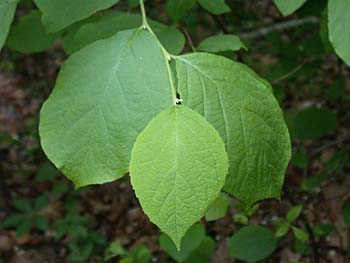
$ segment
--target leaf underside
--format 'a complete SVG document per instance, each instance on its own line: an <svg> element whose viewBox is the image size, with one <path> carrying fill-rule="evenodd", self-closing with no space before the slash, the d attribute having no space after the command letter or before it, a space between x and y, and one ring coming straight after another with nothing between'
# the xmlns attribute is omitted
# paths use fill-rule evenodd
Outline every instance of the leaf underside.
<svg viewBox="0 0 350 263"><path fill-rule="evenodd" d="M199 113L216 128L225 143L230 163L230 169L224 189L248 205L265 198L279 198L286 167L290 159L291 153L289 134L280 108L271 91L269 86L246 66L219 56L203 53L180 56L176 60L176 67L178 82L178 90L182 99L183 103Z"/></svg>
<svg viewBox="0 0 350 263"><path fill-rule="evenodd" d="M166 109L150 122L144 131L139 135L133 149L130 167L131 182L144 211L155 224L172 239L179 249L182 238L190 227L203 216L208 207L218 196L224 184L228 168L228 162L224 144L218 133L202 116L185 106L181 105Z"/></svg>
<svg viewBox="0 0 350 263"><path fill-rule="evenodd" d="M161 111L173 103L165 59L157 40L147 31L139 29L120 32L108 39L95 42L71 56L63 66L58 77L54 90L47 101L43 105L40 116L40 125L39 129L42 147L49 158L77 187L111 181L121 177L128 172L129 161L132 147L137 136L142 131L149 121Z"/></svg>

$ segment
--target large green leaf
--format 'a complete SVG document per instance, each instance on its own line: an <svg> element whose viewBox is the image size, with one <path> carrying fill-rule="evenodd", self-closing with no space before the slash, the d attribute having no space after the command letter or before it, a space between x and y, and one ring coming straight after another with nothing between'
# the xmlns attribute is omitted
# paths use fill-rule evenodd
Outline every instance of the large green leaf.
<svg viewBox="0 0 350 263"><path fill-rule="evenodd" d="M167 3L166 7L167 13L173 21L177 21L181 19L187 12L188 11L196 4L196 0L168 0Z"/></svg>
<svg viewBox="0 0 350 263"><path fill-rule="evenodd" d="M336 53L346 64L350 65L350 1L346 0L328 0L328 23L329 39L333 46Z"/></svg>
<svg viewBox="0 0 350 263"><path fill-rule="evenodd" d="M198 3L204 8L210 12L217 15L220 14L224 13L229 12L231 11L230 7L225 3L225 0L214 0L216 1L210 0L197 0Z"/></svg>
<svg viewBox="0 0 350 263"><path fill-rule="evenodd" d="M119 12L113 12L93 17L80 25L72 27L68 32L63 39L63 46L67 53L71 54L85 46L97 40L107 38L113 35L119 31L130 29L138 27L142 24L142 17L137 14L131 14ZM153 21L149 21L149 22L157 36L164 46L170 53L177 54L181 52L185 43L185 38L181 32L174 28L168 27L160 23Z"/></svg>
<svg viewBox="0 0 350 263"><path fill-rule="evenodd" d="M5 1L1 1L0 4L0 51L5 41L11 24L13 20L17 4L17 0L7 0Z"/></svg>
<svg viewBox="0 0 350 263"><path fill-rule="evenodd" d="M290 15L291 14L302 6L307 0L274 0L274 1L276 5L283 15L284 16ZM339 0L341 1L343 0Z"/></svg>
<svg viewBox="0 0 350 263"><path fill-rule="evenodd" d="M272 93L270 86L247 67L241 64L219 56L203 53L196 53L177 57L176 64L178 83L178 90L185 104L201 114L218 130L226 145L230 163L230 172L224 189L249 205L258 200L271 197L279 198L281 189L284 179L284 173L291 156L291 150L289 134L283 118L282 112Z"/></svg>
<svg viewBox="0 0 350 263"><path fill-rule="evenodd" d="M224 184L228 168L228 162L224 144L218 133L202 116L185 106L177 105L165 110L153 119L137 139L133 149L130 167L131 182L142 207L150 219L154 223L174 241L175 245L179 248L181 240L189 228L204 215L208 207L218 196Z"/></svg>
<svg viewBox="0 0 350 263"><path fill-rule="evenodd" d="M69 26L75 22L79 21L90 16L96 12L110 7L119 1L119 0L58 0L33 0L39 9L43 14L42 20L45 27L49 32L57 32Z"/></svg>
<svg viewBox="0 0 350 263"><path fill-rule="evenodd" d="M19 22L14 26L12 27L7 40L7 45L12 49L24 53L34 53L43 51L52 46L58 37L58 34L48 34L43 27L41 21L41 14L38 10L34 10L26 15L20 18Z"/></svg>
<svg viewBox="0 0 350 263"><path fill-rule="evenodd" d="M166 60L156 39L148 32L141 29L123 31L108 39L95 42L71 56L63 66L52 94L42 107L40 118L40 131L42 147L49 158L65 175L73 181L77 187L91 184L102 183L113 180L122 176L127 172L132 146L139 133L156 114L173 103L167 69Z"/></svg>
<svg viewBox="0 0 350 263"><path fill-rule="evenodd" d="M229 255L233 258L242 260L250 262L255 262L263 259L267 257L273 253L276 248L277 242L274 233L267 228L258 226L247 226L242 228L237 232L229 239L228 244Z"/></svg>

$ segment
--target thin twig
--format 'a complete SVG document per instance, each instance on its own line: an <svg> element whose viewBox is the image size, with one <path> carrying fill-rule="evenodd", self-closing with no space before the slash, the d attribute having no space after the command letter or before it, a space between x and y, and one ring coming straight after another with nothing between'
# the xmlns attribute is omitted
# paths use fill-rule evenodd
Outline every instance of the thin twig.
<svg viewBox="0 0 350 263"><path fill-rule="evenodd" d="M229 32L229 31L226 26L222 21L220 17L216 15L212 14L211 15L211 16L215 22L218 27L222 30L224 34L228 34Z"/></svg>
<svg viewBox="0 0 350 263"><path fill-rule="evenodd" d="M306 24L317 24L320 22L319 18L315 17L306 17L308 18L299 19L295 19L281 22L266 26L250 32L243 33L239 34L242 39L253 39L262 38L269 34L270 33L274 32L278 32L297 27Z"/></svg>
<svg viewBox="0 0 350 263"><path fill-rule="evenodd" d="M336 140L333 140L323 144L323 145L317 148L310 153L309 158L312 159L318 155L321 152L329 148L333 148L331 147L339 145L350 140L350 137L343 137Z"/></svg>
<svg viewBox="0 0 350 263"><path fill-rule="evenodd" d="M188 32L186 28L182 27L181 28L181 29L184 33L192 50L193 52L197 52L197 51L191 37Z"/></svg>
<svg viewBox="0 0 350 263"><path fill-rule="evenodd" d="M272 81L272 84L275 84L290 77L296 73L300 70L301 70L303 66L309 62L311 61L308 59L306 59L303 61L297 66L289 72L288 72L280 77Z"/></svg>

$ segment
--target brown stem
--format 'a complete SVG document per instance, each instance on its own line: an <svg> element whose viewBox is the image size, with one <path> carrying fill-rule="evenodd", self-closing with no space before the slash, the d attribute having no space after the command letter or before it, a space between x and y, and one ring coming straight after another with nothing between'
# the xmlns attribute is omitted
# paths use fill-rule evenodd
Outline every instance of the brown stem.
<svg viewBox="0 0 350 263"><path fill-rule="evenodd" d="M197 52L197 51L191 37L188 32L186 28L182 27L181 28L181 29L184 33L185 34L189 44L193 52Z"/></svg>
<svg viewBox="0 0 350 263"><path fill-rule="evenodd" d="M224 34L228 34L229 32L229 31L224 23L219 16L211 14L211 16L217 25L223 32Z"/></svg>

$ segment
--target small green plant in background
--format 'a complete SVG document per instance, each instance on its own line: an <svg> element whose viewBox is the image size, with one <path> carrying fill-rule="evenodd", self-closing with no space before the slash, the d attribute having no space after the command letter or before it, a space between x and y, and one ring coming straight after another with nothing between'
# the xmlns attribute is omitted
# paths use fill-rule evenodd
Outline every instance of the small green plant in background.
<svg viewBox="0 0 350 263"><path fill-rule="evenodd" d="M105 251L104 256L104 260L107 261L117 257L122 258L117 262L122 263L148 263L150 262L152 258L152 254L146 246L142 245L138 245L134 247L129 250L124 249L122 245L118 242L111 242Z"/></svg>
<svg viewBox="0 0 350 263"><path fill-rule="evenodd" d="M249 217L253 216L258 210L259 208L259 204L256 204L252 206L247 206L242 203L237 203L236 202L235 207L237 211L234 215L233 217L233 221L240 224L244 225L248 225L249 221Z"/></svg>
<svg viewBox="0 0 350 263"><path fill-rule="evenodd" d="M201 263L206 263L211 257L215 249L215 242L211 237L206 234L205 227L201 224L197 223L189 229L184 237L180 248L178 249L172 240L165 234L161 234L159 241L160 247L170 255L176 262Z"/></svg>
<svg viewBox="0 0 350 263"><path fill-rule="evenodd" d="M241 260L249 262L254 262L262 260L270 256L274 252L277 247L278 240L270 229L266 227L249 225L241 228L228 240L228 249L230 257Z"/></svg>
<svg viewBox="0 0 350 263"><path fill-rule="evenodd" d="M300 205L298 205L293 207L289 210L285 219L278 220L276 223L277 228L276 231L275 236L278 238L282 237L288 234L288 233L292 228L292 231L296 239L302 242L308 242L309 238L308 234L303 230L293 225L295 221L299 216L302 211L303 207Z"/></svg>
<svg viewBox="0 0 350 263"><path fill-rule="evenodd" d="M16 236L19 237L25 234L30 232L33 228L44 232L48 230L49 226L49 221L47 217L41 213L42 211L49 202L46 196L43 195L38 197L33 201L25 199L15 199L13 204L17 211L6 218L2 224L4 228L16 228Z"/></svg>
<svg viewBox="0 0 350 263"><path fill-rule="evenodd" d="M60 241L62 238L66 237L68 241L67 245L68 245L70 252L67 259L71 262L84 262L96 255L101 255L104 249L107 245L107 241L105 237L101 234L99 232L90 230L89 226L91 221L87 218L89 217L79 215L77 212L78 201L71 198L65 201L65 212L64 216L60 219L54 222L55 238Z"/></svg>

